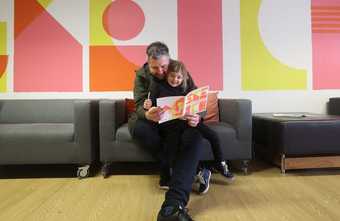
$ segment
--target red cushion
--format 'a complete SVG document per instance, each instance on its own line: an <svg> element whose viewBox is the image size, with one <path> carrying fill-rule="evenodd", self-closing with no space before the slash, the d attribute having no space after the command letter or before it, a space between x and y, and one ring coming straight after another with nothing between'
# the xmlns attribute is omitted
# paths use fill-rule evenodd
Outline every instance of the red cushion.
<svg viewBox="0 0 340 221"><path fill-rule="evenodd" d="M134 99L127 98L125 99L126 115L126 119L128 119L131 114L132 113L136 111L136 108L135 104Z"/></svg>
<svg viewBox="0 0 340 221"><path fill-rule="evenodd" d="M208 95L207 108L207 112L204 118L203 117L204 122L219 122L219 117L218 100L218 95L217 97L218 92L209 92Z"/></svg>

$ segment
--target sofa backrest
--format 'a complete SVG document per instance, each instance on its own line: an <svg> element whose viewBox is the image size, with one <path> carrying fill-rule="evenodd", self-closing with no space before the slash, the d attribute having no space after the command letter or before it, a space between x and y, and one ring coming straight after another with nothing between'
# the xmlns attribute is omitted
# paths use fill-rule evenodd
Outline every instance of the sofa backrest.
<svg viewBox="0 0 340 221"><path fill-rule="evenodd" d="M73 122L74 104L74 100L0 100L0 123L69 123Z"/></svg>

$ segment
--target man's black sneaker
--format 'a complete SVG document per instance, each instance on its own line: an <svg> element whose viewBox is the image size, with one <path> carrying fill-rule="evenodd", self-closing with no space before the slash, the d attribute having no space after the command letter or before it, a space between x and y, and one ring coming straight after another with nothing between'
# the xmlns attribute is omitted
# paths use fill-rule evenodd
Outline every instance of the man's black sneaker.
<svg viewBox="0 0 340 221"><path fill-rule="evenodd" d="M232 183L235 179L235 177L232 172L228 169L228 166L225 161L223 161L221 162L216 165L216 169L221 175L225 177L228 183Z"/></svg>
<svg viewBox="0 0 340 221"><path fill-rule="evenodd" d="M211 175L211 171L207 169L203 168L205 169L200 170L198 174L196 175L196 179L192 187L193 187L193 190L200 194L204 194L208 192L209 188L210 181Z"/></svg>
<svg viewBox="0 0 340 221"><path fill-rule="evenodd" d="M157 221L193 221L193 220L188 213L188 210L178 205L176 206L170 205L166 205L168 206L163 206L159 212L157 217Z"/></svg>

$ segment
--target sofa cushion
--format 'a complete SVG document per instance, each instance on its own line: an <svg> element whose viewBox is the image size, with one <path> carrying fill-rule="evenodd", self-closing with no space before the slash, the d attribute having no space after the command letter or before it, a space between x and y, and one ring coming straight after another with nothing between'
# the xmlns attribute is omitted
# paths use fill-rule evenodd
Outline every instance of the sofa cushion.
<svg viewBox="0 0 340 221"><path fill-rule="evenodd" d="M74 100L0 100L0 123L28 123L70 123L74 121Z"/></svg>
<svg viewBox="0 0 340 221"><path fill-rule="evenodd" d="M131 142L132 140L131 134L130 133L128 129L128 124L126 123L124 124L120 127L117 129L116 136L116 140L118 141Z"/></svg>
<svg viewBox="0 0 340 221"><path fill-rule="evenodd" d="M34 123L30 124L0 124L0 143L13 142L18 142L22 141L29 142L36 142L43 143L41 142L52 143L61 143L70 142L74 140L74 128L73 124L69 123Z"/></svg>
<svg viewBox="0 0 340 221"><path fill-rule="evenodd" d="M227 138L230 140L235 140L236 138L236 132L234 128L230 125L226 123L222 122L211 122L206 124L211 128L217 133L219 137L223 138ZM128 124L126 123L117 129L116 136L116 140L118 141L131 142L132 140L131 134L130 133L128 129Z"/></svg>

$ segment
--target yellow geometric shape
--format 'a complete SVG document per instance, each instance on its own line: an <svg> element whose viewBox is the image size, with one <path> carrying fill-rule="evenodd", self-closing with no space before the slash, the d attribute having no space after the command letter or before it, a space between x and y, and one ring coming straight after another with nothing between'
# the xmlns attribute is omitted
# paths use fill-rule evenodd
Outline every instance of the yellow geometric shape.
<svg viewBox="0 0 340 221"><path fill-rule="evenodd" d="M7 55L7 37L6 22L0 22L0 55Z"/></svg>
<svg viewBox="0 0 340 221"><path fill-rule="evenodd" d="M241 0L241 32L242 76L242 90L286 90L307 89L307 71L290 67L273 57L264 44L259 31L258 19L259 9L261 4L261 0Z"/></svg>
<svg viewBox="0 0 340 221"><path fill-rule="evenodd" d="M36 1L46 9L48 6L53 0L38 0Z"/></svg>
<svg viewBox="0 0 340 221"><path fill-rule="evenodd" d="M0 22L0 55L7 55L7 29L6 22ZM6 70L4 73L0 73L0 88L0 92L6 92L7 90L7 77ZM0 67L0 72L3 71L1 69Z"/></svg>
<svg viewBox="0 0 340 221"><path fill-rule="evenodd" d="M103 27L103 16L104 12L107 7L112 1L113 0L90 0L90 45L92 46L107 45L105 46L112 45L113 45L112 39L105 31Z"/></svg>
<svg viewBox="0 0 340 221"><path fill-rule="evenodd" d="M7 92L7 76L6 72L5 72L0 79L0 91L1 93L6 92Z"/></svg>

